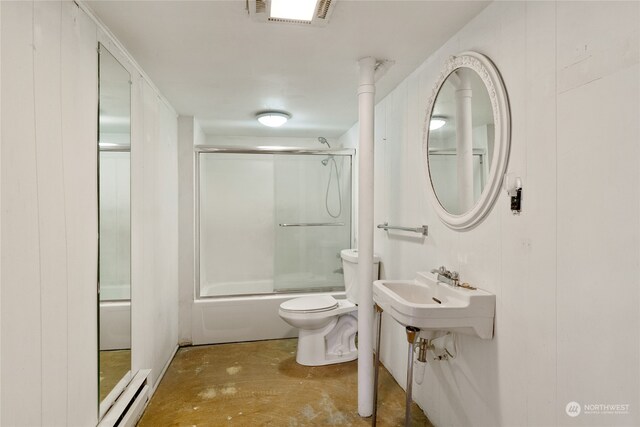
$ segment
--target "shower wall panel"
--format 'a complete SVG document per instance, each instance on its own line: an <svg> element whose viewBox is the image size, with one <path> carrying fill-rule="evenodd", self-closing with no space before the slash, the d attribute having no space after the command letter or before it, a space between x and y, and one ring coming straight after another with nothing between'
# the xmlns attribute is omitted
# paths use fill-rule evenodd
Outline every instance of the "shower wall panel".
<svg viewBox="0 0 640 427"><path fill-rule="evenodd" d="M274 240L274 208L273 155L233 154L206 154L200 156L200 273L201 295L205 296L271 292L273 288Z"/></svg>

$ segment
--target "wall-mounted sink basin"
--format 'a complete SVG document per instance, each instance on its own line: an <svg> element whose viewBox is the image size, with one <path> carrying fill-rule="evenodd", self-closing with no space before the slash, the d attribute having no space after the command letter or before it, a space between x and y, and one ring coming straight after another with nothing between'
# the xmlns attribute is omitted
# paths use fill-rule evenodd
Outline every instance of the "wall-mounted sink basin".
<svg viewBox="0 0 640 427"><path fill-rule="evenodd" d="M432 338L442 332L454 332L478 336L483 339L491 339L493 334L495 307L495 295L480 289L469 289L462 287L455 287L439 281L430 273L417 273L417 277L413 280L383 280L375 281L373 285L373 299L380 307L402 325L420 328L420 335L424 338Z"/></svg>

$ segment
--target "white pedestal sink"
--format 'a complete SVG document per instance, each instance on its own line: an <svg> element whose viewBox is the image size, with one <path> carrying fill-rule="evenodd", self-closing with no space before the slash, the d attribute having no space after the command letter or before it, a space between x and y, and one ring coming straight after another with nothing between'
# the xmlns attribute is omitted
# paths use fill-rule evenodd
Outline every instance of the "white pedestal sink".
<svg viewBox="0 0 640 427"><path fill-rule="evenodd" d="M437 280L437 276L431 273L417 273L415 280L381 280L373 282L373 298L378 307L377 334L377 342L374 384L377 389L380 343L381 311L385 311L406 328L408 347L407 382L405 416L405 426L410 426L410 413L413 376L414 346L418 341L428 345L428 340L448 332L453 332L477 336L483 339L489 339L493 337L495 307L495 295L483 290L451 285ZM374 395L374 426L377 403L377 391Z"/></svg>
<svg viewBox="0 0 640 427"><path fill-rule="evenodd" d="M446 332L453 332L477 336L483 339L489 339L493 337L495 307L495 295L480 289L470 289L459 286L455 287L445 283L437 281L432 273L417 273L417 277L413 280L383 280L375 281L373 285L373 299L380 307L397 321L406 327L414 327L420 329L419 336L425 339L429 339Z"/></svg>

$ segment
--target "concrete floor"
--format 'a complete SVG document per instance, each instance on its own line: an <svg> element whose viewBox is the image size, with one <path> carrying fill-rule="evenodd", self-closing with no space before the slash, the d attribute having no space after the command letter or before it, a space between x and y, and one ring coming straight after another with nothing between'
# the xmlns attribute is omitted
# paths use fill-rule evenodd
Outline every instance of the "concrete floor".
<svg viewBox="0 0 640 427"><path fill-rule="evenodd" d="M101 402L131 368L131 350L110 350L108 351L100 351L99 356L100 377L99 378L99 398Z"/></svg>
<svg viewBox="0 0 640 427"><path fill-rule="evenodd" d="M357 415L357 361L320 367L304 367L295 362L297 339L280 340L203 346L180 348L137 426L144 427L185 426L370 426L371 420ZM379 393L378 426L403 426L405 393L385 369L381 367ZM420 409L413 403L412 410L412 426L433 426Z"/></svg>

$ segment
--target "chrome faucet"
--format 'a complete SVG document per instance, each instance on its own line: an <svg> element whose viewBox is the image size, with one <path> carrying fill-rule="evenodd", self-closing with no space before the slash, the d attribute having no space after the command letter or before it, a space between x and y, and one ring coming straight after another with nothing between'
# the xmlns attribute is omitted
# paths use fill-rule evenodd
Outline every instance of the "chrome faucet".
<svg viewBox="0 0 640 427"><path fill-rule="evenodd" d="M431 273L437 274L437 280L448 284L452 286L456 287L460 286L459 276L459 272L451 271L447 270L445 266L442 266L438 269L431 269Z"/></svg>

